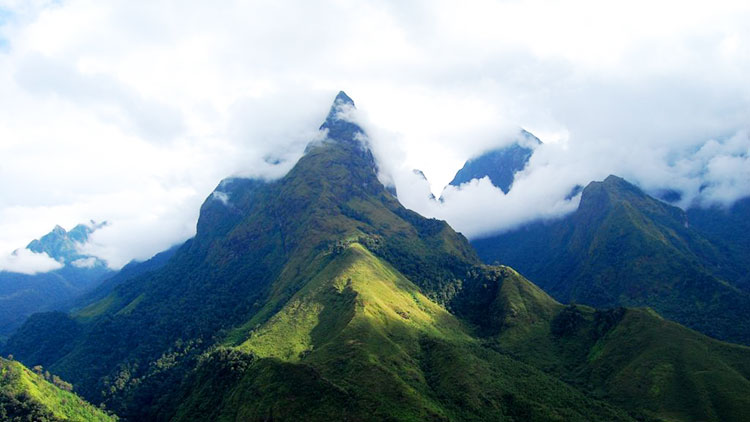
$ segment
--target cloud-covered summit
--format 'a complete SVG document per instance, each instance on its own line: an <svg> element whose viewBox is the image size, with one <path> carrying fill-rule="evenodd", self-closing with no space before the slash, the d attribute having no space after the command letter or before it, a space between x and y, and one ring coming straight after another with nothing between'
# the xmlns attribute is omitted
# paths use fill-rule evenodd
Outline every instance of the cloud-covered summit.
<svg viewBox="0 0 750 422"><path fill-rule="evenodd" d="M527 131L522 129L513 143L505 146L488 151L467 161L462 168L458 171L449 185L457 187L474 179L489 178L493 185L499 188L506 194L510 190L515 174L525 168L536 147L541 146L541 141L535 136Z"/></svg>

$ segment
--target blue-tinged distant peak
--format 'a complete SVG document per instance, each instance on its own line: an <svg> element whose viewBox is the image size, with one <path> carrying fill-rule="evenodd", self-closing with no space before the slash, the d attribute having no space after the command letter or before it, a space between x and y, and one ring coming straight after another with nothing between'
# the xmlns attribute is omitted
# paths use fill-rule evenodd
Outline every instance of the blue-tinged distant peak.
<svg viewBox="0 0 750 422"><path fill-rule="evenodd" d="M516 140L512 144L491 150L466 162L462 169L458 171L450 185L457 186L475 179L480 179L487 176L493 184L507 194L512 186L515 174L524 169L532 155L535 147L542 144L538 138L526 130L521 129Z"/></svg>
<svg viewBox="0 0 750 422"><path fill-rule="evenodd" d="M78 248L87 242L91 233L105 225L107 223L96 223L91 221L89 225L83 224L79 224L68 232L58 224L47 234L38 239L31 241L26 248L36 253L45 253L54 259L65 264L73 263L82 259L89 259L93 257L80 253ZM105 264L98 259L94 259L88 266L105 266Z"/></svg>
<svg viewBox="0 0 750 422"><path fill-rule="evenodd" d="M355 105L352 99L343 91L339 91L334 101L334 104L338 103L343 104L348 104L354 107Z"/></svg>

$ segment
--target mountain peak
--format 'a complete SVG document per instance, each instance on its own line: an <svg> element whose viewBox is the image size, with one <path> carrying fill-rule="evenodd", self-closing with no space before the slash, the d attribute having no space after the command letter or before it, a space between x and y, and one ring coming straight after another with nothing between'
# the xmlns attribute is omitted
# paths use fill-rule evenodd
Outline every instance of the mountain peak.
<svg viewBox="0 0 750 422"><path fill-rule="evenodd" d="M592 181L583 189L581 200L579 206L579 211L586 209L595 210L601 212L606 209L614 198L625 199L624 194L628 192L638 192L638 188L632 185L623 178L614 175L610 175L602 181Z"/></svg>
<svg viewBox="0 0 750 422"><path fill-rule="evenodd" d="M69 231L57 224L50 232L43 236L30 242L26 248L36 253L44 252L54 259L63 262L70 263L82 258L90 258L90 256L84 254L78 250L79 245L87 242L89 235L99 228L103 227L107 222L97 223L92 221L91 225L79 224Z"/></svg>
<svg viewBox="0 0 750 422"><path fill-rule="evenodd" d="M640 188L621 177L614 175L610 175L602 181L601 185L608 194L614 194L619 197L637 198L642 199L647 196Z"/></svg>
<svg viewBox="0 0 750 422"><path fill-rule="evenodd" d="M339 91L339 92L336 97L334 103L339 102L348 104L354 107L354 103L352 99L343 91Z"/></svg>
<svg viewBox="0 0 750 422"><path fill-rule="evenodd" d="M356 108L356 107L353 101L344 91L340 91L335 98L331 106L328 114L322 128L327 125L332 125L340 121L347 121L347 114Z"/></svg>
<svg viewBox="0 0 750 422"><path fill-rule="evenodd" d="M606 177L602 182L606 185L616 185L629 184L626 180L618 176L611 174L610 175Z"/></svg>
<svg viewBox="0 0 750 422"><path fill-rule="evenodd" d="M364 131L355 121L353 114L356 109L353 101L344 91L340 91L335 98L326 119L319 129L322 131L325 130L327 139L338 142L342 144L352 145L364 150L369 150L364 140ZM313 145L311 143L306 151Z"/></svg>
<svg viewBox="0 0 750 422"><path fill-rule="evenodd" d="M589 194L595 191L605 192L611 194L620 194L627 193L634 194L637 196L643 196L645 195L637 186L618 176L614 175L610 175L601 181L594 181L589 183L583 191L589 190Z"/></svg>
<svg viewBox="0 0 750 422"><path fill-rule="evenodd" d="M663 222L664 218L678 222L682 227L688 222L684 211L646 194L641 188L618 176L611 175L600 182L591 182L583 190L577 213L581 219L590 219L593 215L605 216L616 206L629 212L637 212L650 219L656 219Z"/></svg>
<svg viewBox="0 0 750 422"><path fill-rule="evenodd" d="M449 184L453 186L459 186L472 180L488 177L493 185L499 188L507 194L511 187L516 173L524 169L529 161L536 146L541 145L541 141L528 131L521 129L517 135L514 142L488 151L467 161L457 173Z"/></svg>

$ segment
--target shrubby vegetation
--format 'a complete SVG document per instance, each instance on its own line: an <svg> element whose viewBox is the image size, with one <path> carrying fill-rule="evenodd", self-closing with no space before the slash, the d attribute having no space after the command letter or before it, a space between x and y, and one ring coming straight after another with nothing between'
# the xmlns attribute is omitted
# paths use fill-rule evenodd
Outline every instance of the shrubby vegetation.
<svg viewBox="0 0 750 422"><path fill-rule="evenodd" d="M17 395L0 394L0 420L11 422L62 422L62 419L57 418L40 404L32 399L28 393L23 392Z"/></svg>

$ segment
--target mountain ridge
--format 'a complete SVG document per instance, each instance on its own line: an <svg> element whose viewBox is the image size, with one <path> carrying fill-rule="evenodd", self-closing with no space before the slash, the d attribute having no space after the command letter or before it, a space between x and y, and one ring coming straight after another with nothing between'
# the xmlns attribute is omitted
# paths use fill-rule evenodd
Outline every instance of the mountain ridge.
<svg viewBox="0 0 750 422"><path fill-rule="evenodd" d="M610 176L601 182L593 182L584 188L578 209L572 214L555 221L532 223L516 230L471 242L486 262L502 261L516 268L564 303L575 302L599 307L626 306L650 306L666 316L719 339L749 344L750 329L735 317L750 312L750 297L731 284L717 277L715 271L724 262L720 251L699 233L690 227L687 212L648 196L635 186L616 176Z"/></svg>

